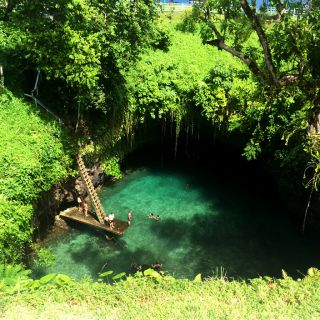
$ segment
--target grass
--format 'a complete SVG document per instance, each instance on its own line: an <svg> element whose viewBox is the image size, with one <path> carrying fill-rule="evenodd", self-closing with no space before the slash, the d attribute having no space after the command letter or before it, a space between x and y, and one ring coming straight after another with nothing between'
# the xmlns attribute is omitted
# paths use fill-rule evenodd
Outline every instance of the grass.
<svg viewBox="0 0 320 320"><path fill-rule="evenodd" d="M279 280L267 278L254 279L247 283L243 281L229 281L224 278L215 278L202 281L176 280L171 277L152 278L148 277L130 277L113 285L101 283L95 283L85 280L78 282L73 282L66 286L58 288L52 285L40 287L39 289L9 296L1 295L0 289L0 319L20 319L23 314L23 319L137 319L141 320L148 319L233 319L270 319L311 320L320 319L320 272L317 271L299 281L294 281L289 277Z"/></svg>

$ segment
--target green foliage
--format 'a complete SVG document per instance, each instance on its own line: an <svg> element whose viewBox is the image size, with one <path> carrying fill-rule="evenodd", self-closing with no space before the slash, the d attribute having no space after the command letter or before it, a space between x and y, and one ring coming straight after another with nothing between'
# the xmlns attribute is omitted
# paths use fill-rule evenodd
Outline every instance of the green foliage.
<svg viewBox="0 0 320 320"><path fill-rule="evenodd" d="M130 106L128 111L134 119L133 123L144 122L148 119L163 119L162 121L175 121L177 135L184 123L187 128L198 122L200 114L223 132L238 130L244 132L252 130L252 124L257 124L257 120L252 113L248 118L249 113L254 110L253 105L260 105L257 98L259 97L257 84L250 75L247 69L232 57L209 46L202 45L199 35L179 31L183 27L178 23L170 23L172 38L172 44L168 52L150 52L144 55L141 61L127 76ZM194 15L187 15L186 21L194 19ZM191 20L197 25L197 21ZM258 151L254 156L258 155Z"/></svg>
<svg viewBox="0 0 320 320"><path fill-rule="evenodd" d="M195 32L199 31L199 25L194 17L191 12L186 12L183 17L182 21L177 23L176 28L178 30L184 32L197 33Z"/></svg>
<svg viewBox="0 0 320 320"><path fill-rule="evenodd" d="M261 152L261 147L259 143L251 139L249 143L248 143L244 149L244 154L248 160L252 160L256 159Z"/></svg>
<svg viewBox="0 0 320 320"><path fill-rule="evenodd" d="M14 287L19 281L23 281L28 279L29 274L30 276L31 270L26 270L20 265L7 265L1 264L0 267L0 279L1 287L5 286L8 287Z"/></svg>
<svg viewBox="0 0 320 320"><path fill-rule="evenodd" d="M320 181L320 143L318 139L312 138L310 139L309 139L304 148L305 152L311 155L310 158L307 168L305 170L304 175L306 186L307 187L312 188L310 189L318 190Z"/></svg>
<svg viewBox="0 0 320 320"><path fill-rule="evenodd" d="M194 279L194 282L201 282L202 280L201 274L197 274Z"/></svg>
<svg viewBox="0 0 320 320"><path fill-rule="evenodd" d="M68 286L72 283L73 283L73 281L69 276L62 274L57 274L55 278L54 279L54 283L58 285L59 287Z"/></svg>
<svg viewBox="0 0 320 320"><path fill-rule="evenodd" d="M18 262L23 260L25 250L31 243L31 237L32 233L31 220L33 212L31 205L22 205L21 203L14 201L10 201L0 194L0 261Z"/></svg>
<svg viewBox="0 0 320 320"><path fill-rule="evenodd" d="M143 273L144 276L146 276L156 279L158 279L162 276L161 275L160 273L156 271L151 268L146 269Z"/></svg>
<svg viewBox="0 0 320 320"><path fill-rule="evenodd" d="M3 66L4 76L4 82L5 86L9 86L16 91L20 91L23 77L22 75L25 68L24 63L21 58L23 55L23 48L26 42L27 36L26 32L17 27L16 25L8 21L0 21L0 62Z"/></svg>
<svg viewBox="0 0 320 320"><path fill-rule="evenodd" d="M54 280L65 276L54 274L49 274L38 280L29 279L29 283L22 284L22 280L5 287L0 284L0 294L3 319L9 319L23 308L25 314L32 318L40 318L55 319L59 317L68 318L76 314L89 319L98 318L108 318L111 314L116 315L116 319L150 319L150 317L157 319L191 319L197 313L197 319L265 319L297 319L302 320L317 319L320 314L319 310L320 294L320 271L312 267L306 276L295 281L283 270L283 279L273 279L269 277L261 277L247 281L236 281L221 277L201 280L200 274L196 277L196 281L191 281L184 279L179 279L166 275L161 276L153 270L146 270L148 275L135 274L122 281L115 281L111 284L99 283L83 280L78 282L68 279L61 286ZM50 295L50 309L48 305L48 295ZM16 284L20 283L20 290Z"/></svg>
<svg viewBox="0 0 320 320"><path fill-rule="evenodd" d="M124 272L122 272L112 277L113 280L118 280L123 278L126 277L126 273Z"/></svg>
<svg viewBox="0 0 320 320"><path fill-rule="evenodd" d="M320 12L317 4L307 9L293 1L272 1L280 14L277 20L270 20L265 11L257 13L246 1L201 1L193 7L193 12L185 17L179 29L187 31L189 23L191 23L190 31L194 33L193 26L199 25L202 41L230 53L243 63L243 67L226 63L220 66L216 63L204 80L205 84L194 88L195 104L205 117L224 131L237 131L247 141L242 154L252 161L264 153L278 160L283 169L299 171L301 167L307 167L307 185L317 188L319 180L319 159L317 137L313 136L311 143L307 135L308 127L317 121L319 112L319 61L318 56L320 45Z"/></svg>
<svg viewBox="0 0 320 320"><path fill-rule="evenodd" d="M68 149L63 144L64 135L58 124L41 117L38 110L16 98L8 92L4 91L0 93L0 121L6 125L0 127L0 133L2 137L0 144L0 241L1 261L22 261L24 250L31 244L33 211L32 205L37 199L41 192L49 190L54 183L67 177L72 163Z"/></svg>
<svg viewBox="0 0 320 320"><path fill-rule="evenodd" d="M168 30L167 29L160 25L156 28L154 35L151 45L154 49L157 49L162 50L166 52L168 51L171 44L171 37Z"/></svg>
<svg viewBox="0 0 320 320"><path fill-rule="evenodd" d="M139 53L151 44L160 48L166 48L168 44L168 38L165 31L157 28L154 23L157 13L156 7L153 1L115 1L61 0L53 2L49 0L43 1L22 2L10 15L10 21L23 32L27 30L27 36L23 49L23 55L28 68L44 70L46 81L50 79L52 88L48 87L46 95L53 94L57 95L57 87L59 87L58 94L63 103L62 107L74 112L79 105L84 109L95 108L107 113L113 104L120 106L114 99L115 92L121 85L121 71L127 69L129 64L135 61Z"/></svg>
<svg viewBox="0 0 320 320"><path fill-rule="evenodd" d="M144 122L147 118L156 119L167 119L176 121L178 129L181 120L186 120L192 118L194 111L203 111L209 120L215 117L212 110L215 108L221 112L226 102L225 93L216 85L216 92L212 92L209 81L205 80L206 75L218 59L218 52L213 48L201 45L200 35L181 32L176 30L177 23L169 23L165 21L163 22L171 31L171 45L168 52L149 52L145 54L135 68L132 68L126 77L128 84L128 91L130 94L130 103L128 112L131 113L131 118L135 119L133 123ZM233 59L225 55L226 64L236 64ZM193 54L197 51L197 55ZM221 66L221 70L225 67Z"/></svg>
<svg viewBox="0 0 320 320"><path fill-rule="evenodd" d="M101 167L107 175L109 175L116 178L116 179L120 179L122 177L122 173L121 171L119 161L120 163L120 157L114 156L113 157L109 157L103 161L101 163Z"/></svg>
<svg viewBox="0 0 320 320"><path fill-rule="evenodd" d="M54 264L56 259L53 253L47 249L43 248L39 248L41 249L36 249L36 257L33 262L36 267L47 268Z"/></svg>
<svg viewBox="0 0 320 320"><path fill-rule="evenodd" d="M57 123L50 121L41 119L36 109L16 98L7 92L0 95L0 122L7 124L0 127L0 133L2 137L0 144L0 193L5 195L9 199L20 201L24 203L30 203L38 197L40 192L49 190L54 183L64 178L68 175L68 169L71 164L71 160L66 151L67 151L62 143L63 133Z"/></svg>
<svg viewBox="0 0 320 320"><path fill-rule="evenodd" d="M63 274L52 273L44 276L39 279L33 280L31 281L25 289L27 291L31 291L45 289L45 290L49 287L57 287L61 288L66 287L70 287L74 282L75 281L68 276Z"/></svg>
<svg viewBox="0 0 320 320"><path fill-rule="evenodd" d="M282 73L295 70L293 71L297 73L303 71L305 80L309 81L311 75L313 78L313 84L315 80L319 81L319 63L316 57L319 52L320 40L319 23L320 25L320 15L319 10L312 10L299 17L293 18L289 15L285 16L282 23L278 23L268 30L269 35L270 33L271 44L274 54L274 60Z"/></svg>
<svg viewBox="0 0 320 320"><path fill-rule="evenodd" d="M6 22L0 21L0 41L1 45L0 46L1 50L0 51L0 55L1 59L4 59L4 53L12 52L10 53L12 53L18 49L24 42L26 38L26 34L23 32L13 24Z"/></svg>
<svg viewBox="0 0 320 320"><path fill-rule="evenodd" d="M114 271L110 270L99 274L99 277L103 278L108 276L114 273L112 272Z"/></svg>
<svg viewBox="0 0 320 320"><path fill-rule="evenodd" d="M60 288L66 287L70 287L74 282L69 276L62 274L52 273L35 280L30 278L31 270L27 269L20 265L0 264L0 298L3 294L8 295L20 294L22 292L28 292L30 293L37 290L46 289L52 287L56 287Z"/></svg>
<svg viewBox="0 0 320 320"><path fill-rule="evenodd" d="M224 128L230 131L234 129L234 121L243 115L245 111L244 106L247 104L256 88L256 84L252 82L245 70L243 70L240 66L217 62L213 66L204 80L205 84L196 88L194 100L202 111L206 118L210 120L219 127L224 126ZM231 123L233 123L233 127L231 127Z"/></svg>
<svg viewBox="0 0 320 320"><path fill-rule="evenodd" d="M110 131L105 133L103 129L103 132L99 134L99 138L96 139L95 143L91 142L92 143L87 144L82 148L82 152L85 156L88 161L95 161L99 156L100 160L99 163L101 168L103 169L106 175L111 176L119 180L122 176L120 165L120 161L123 157L125 153L129 148L129 146L121 140L120 132L116 131L110 134Z"/></svg>

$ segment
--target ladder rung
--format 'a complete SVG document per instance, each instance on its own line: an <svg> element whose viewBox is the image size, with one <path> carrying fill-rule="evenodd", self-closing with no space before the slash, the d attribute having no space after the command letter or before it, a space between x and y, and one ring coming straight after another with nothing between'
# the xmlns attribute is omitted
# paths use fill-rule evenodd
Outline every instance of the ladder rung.
<svg viewBox="0 0 320 320"><path fill-rule="evenodd" d="M105 213L99 198L94 187L91 179L89 176L88 171L85 166L84 162L80 154L79 153L76 157L77 162L80 170L80 175L85 184L86 188L93 203L96 209L96 214L100 223L103 223L104 219Z"/></svg>

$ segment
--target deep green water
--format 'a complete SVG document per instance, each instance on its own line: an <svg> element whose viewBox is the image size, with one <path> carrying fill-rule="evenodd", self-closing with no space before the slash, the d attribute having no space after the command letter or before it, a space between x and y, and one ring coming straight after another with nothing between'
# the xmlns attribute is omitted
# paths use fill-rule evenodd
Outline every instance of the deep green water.
<svg viewBox="0 0 320 320"><path fill-rule="evenodd" d="M240 165L224 168L223 162L213 164L214 168L209 172L207 166L191 164L169 166L165 169L155 166L141 167L127 174L123 180L103 189L100 195L106 212L115 211L116 217L126 220L128 210L134 211L132 224L124 236L113 241L106 241L102 232L75 225L71 230L49 240L46 244L56 256L56 264L43 272L58 272L68 274L76 278L87 276L95 278L99 272L112 270L116 273L124 271L130 273L130 265L134 263L143 264L162 263L163 269L179 278L192 278L199 273L205 276L210 276L222 267L229 277L251 278L260 275L281 277L281 269L285 269L291 276L298 277L305 273L309 266L320 267L320 256L319 243L301 236L295 227L291 225L276 198L276 193L267 191L272 187L259 176L259 171L248 169ZM151 220L146 217L149 212L161 215L161 221ZM41 271L37 270L39 276Z"/></svg>

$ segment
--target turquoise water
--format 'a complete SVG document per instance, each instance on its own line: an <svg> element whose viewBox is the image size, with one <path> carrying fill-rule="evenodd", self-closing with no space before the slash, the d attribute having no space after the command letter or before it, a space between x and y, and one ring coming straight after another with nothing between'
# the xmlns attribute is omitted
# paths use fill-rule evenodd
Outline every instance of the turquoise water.
<svg viewBox="0 0 320 320"><path fill-rule="evenodd" d="M142 167L127 174L123 180L103 189L100 194L106 212L114 212L117 218L126 220L128 211L133 211L132 224L123 237L116 238L112 241L106 241L103 233L83 226L73 225L72 229L45 243L56 256L56 264L43 272L60 272L79 278L87 276L96 279L98 272L112 270L116 273L124 271L129 273L131 264L150 264L159 262L163 265L163 269L179 278L192 278L199 273L205 276L210 276L222 267L227 276L233 277L250 278L260 275L281 276L281 269L285 269L290 275L297 277L305 273L307 268L312 266L320 267L320 255L318 243L301 237L295 228L289 223L277 201L273 192L267 193L269 185L265 186L262 181L244 171L239 175L239 168L226 171L218 169L209 174L206 168L190 164L164 169L153 167ZM158 214L162 217L160 221L146 218L148 213Z"/></svg>

